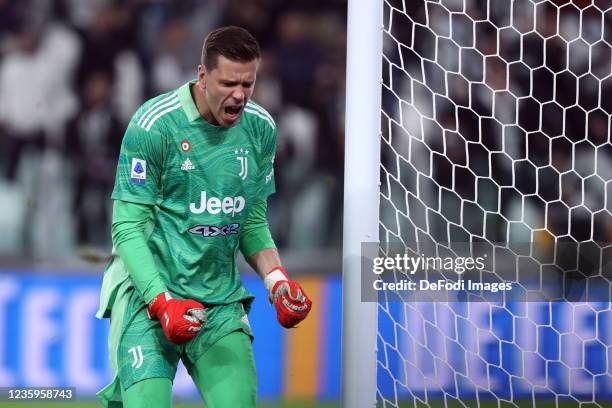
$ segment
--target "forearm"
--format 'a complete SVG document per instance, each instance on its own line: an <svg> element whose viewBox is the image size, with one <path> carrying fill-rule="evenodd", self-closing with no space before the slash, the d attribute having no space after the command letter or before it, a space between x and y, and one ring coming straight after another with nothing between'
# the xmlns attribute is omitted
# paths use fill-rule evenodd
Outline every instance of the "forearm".
<svg viewBox="0 0 612 408"><path fill-rule="evenodd" d="M146 304L150 303L159 293L168 291L160 276L151 252L147 244L144 232L151 210L149 206L115 200L113 206L112 238L113 243L135 286Z"/></svg>
<svg viewBox="0 0 612 408"><path fill-rule="evenodd" d="M269 294L269 300L276 307L278 321L283 327L290 328L294 327L307 316L312 306L312 302L308 298L302 287L297 282L290 280L286 272L282 266L278 252L271 237L266 218L266 202L262 201L254 204L242 231L240 241L240 248L247 261L262 279Z"/></svg>
<svg viewBox="0 0 612 408"><path fill-rule="evenodd" d="M250 266L256 271L259 276L263 279L276 267L282 266L278 252L276 248L268 248L255 253L246 259Z"/></svg>
<svg viewBox="0 0 612 408"><path fill-rule="evenodd" d="M267 208L266 201L262 200L253 204L246 221L242 228L240 239L240 249L250 266L263 278L273 269L281 265L279 255L269 229L266 216Z"/></svg>

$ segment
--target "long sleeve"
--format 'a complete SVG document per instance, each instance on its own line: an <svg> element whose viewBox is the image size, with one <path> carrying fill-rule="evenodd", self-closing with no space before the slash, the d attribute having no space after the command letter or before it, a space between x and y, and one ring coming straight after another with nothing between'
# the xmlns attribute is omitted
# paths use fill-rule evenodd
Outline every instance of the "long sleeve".
<svg viewBox="0 0 612 408"><path fill-rule="evenodd" d="M160 293L167 291L166 286L160 276L145 238L145 227L151 216L152 206L128 202L120 200L115 200L113 205L112 236L113 243L135 286L147 305L151 301Z"/></svg>
<svg viewBox="0 0 612 408"><path fill-rule="evenodd" d="M276 248L275 244L272 238L269 228L266 215L267 209L267 200L262 200L253 204L240 234L240 249L244 256L247 258L264 249Z"/></svg>

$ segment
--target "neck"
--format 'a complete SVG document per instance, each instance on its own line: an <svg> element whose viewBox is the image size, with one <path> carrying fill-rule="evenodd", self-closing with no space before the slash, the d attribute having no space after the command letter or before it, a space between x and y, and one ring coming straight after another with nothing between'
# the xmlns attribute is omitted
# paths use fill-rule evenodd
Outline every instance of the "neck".
<svg viewBox="0 0 612 408"><path fill-rule="evenodd" d="M191 95L195 103L197 109L201 116L209 123L214 124L214 118L206 102L205 97L202 90L199 88L197 83L190 87Z"/></svg>

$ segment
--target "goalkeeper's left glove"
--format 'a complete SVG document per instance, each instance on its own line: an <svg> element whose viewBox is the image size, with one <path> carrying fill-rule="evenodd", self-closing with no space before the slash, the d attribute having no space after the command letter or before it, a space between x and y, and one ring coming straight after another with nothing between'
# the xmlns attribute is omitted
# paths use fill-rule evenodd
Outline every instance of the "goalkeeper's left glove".
<svg viewBox="0 0 612 408"><path fill-rule="evenodd" d="M293 328L300 322L306 318L312 307L312 303L303 289L300 284L289 279L283 267L275 267L264 279L264 283L269 292L269 301L275 306L279 323L286 328Z"/></svg>

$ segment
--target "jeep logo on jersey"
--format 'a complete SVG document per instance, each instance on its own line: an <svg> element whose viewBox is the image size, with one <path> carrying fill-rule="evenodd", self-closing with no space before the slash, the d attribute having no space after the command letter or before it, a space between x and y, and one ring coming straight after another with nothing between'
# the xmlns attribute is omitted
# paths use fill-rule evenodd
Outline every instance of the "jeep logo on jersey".
<svg viewBox="0 0 612 408"><path fill-rule="evenodd" d="M189 210L195 214L200 214L209 211L207 212L214 215L221 213L234 215L241 212L244 208L245 204L245 200L242 196L232 197L225 197L222 199L215 197L211 197L207 199L207 192L202 190L199 206L199 208L196 203L190 203Z"/></svg>
<svg viewBox="0 0 612 408"><path fill-rule="evenodd" d="M240 224L236 223L231 224L219 227L211 225L198 225L190 228L188 231L193 234L198 235L205 237L228 236L228 235L237 234Z"/></svg>

